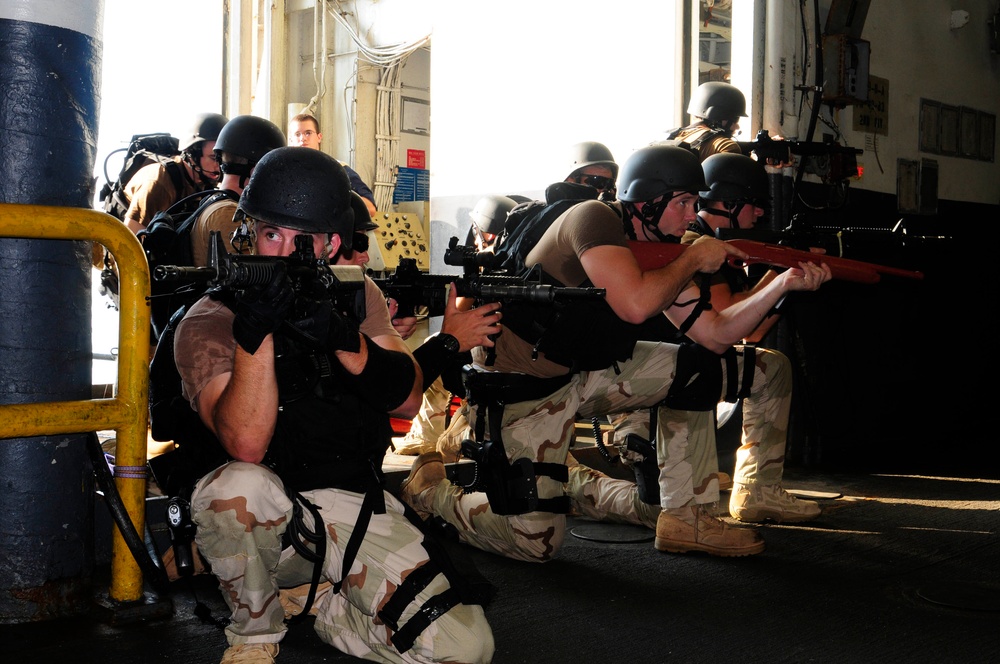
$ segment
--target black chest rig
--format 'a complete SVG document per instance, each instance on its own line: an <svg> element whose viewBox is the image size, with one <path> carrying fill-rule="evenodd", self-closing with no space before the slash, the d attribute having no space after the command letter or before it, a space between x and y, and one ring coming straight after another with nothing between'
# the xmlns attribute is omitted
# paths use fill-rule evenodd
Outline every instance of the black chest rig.
<svg viewBox="0 0 1000 664"><path fill-rule="evenodd" d="M620 319L604 299L544 303L535 303L523 301L513 301L504 304L504 325L533 346L533 356L542 351L547 359L577 371L601 370L631 358L636 341L641 337L641 326L631 324ZM542 283L557 286L565 286L542 270L541 275ZM588 280L580 287L593 287L592 283Z"/></svg>
<svg viewBox="0 0 1000 664"><path fill-rule="evenodd" d="M274 435L265 459L286 484L298 492L325 486L363 493L383 483L382 462L392 436L389 417L342 387L346 371L325 352L314 350L281 335L275 335L275 361L279 392L279 412Z"/></svg>

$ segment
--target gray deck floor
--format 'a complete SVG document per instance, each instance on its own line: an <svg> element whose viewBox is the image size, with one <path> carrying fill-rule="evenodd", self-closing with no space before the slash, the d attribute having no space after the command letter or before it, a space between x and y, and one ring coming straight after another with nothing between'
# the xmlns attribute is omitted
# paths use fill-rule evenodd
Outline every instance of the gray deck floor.
<svg viewBox="0 0 1000 664"><path fill-rule="evenodd" d="M915 476L816 473L787 469L786 487L843 494L840 498L823 501L823 516L808 524L762 526L768 549L756 557L732 559L657 553L649 531L571 519L572 532L557 559L545 564L520 563L470 549L473 558L499 592L486 611L496 638L496 664L556 662L630 662L636 664L667 662L996 662L1000 652L1000 480ZM152 662L216 663L226 645L221 631L195 617L193 593L219 617L224 606L210 575L173 583L172 617L113 626L97 618L0 626L6 661L99 663ZM317 639L309 619L289 630L277 661L287 663L360 661L334 650Z"/></svg>

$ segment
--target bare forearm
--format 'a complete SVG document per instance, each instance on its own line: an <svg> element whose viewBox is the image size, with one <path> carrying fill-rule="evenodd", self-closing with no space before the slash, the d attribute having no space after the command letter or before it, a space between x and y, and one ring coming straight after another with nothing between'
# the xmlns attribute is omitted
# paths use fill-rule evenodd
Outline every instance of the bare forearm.
<svg viewBox="0 0 1000 664"><path fill-rule="evenodd" d="M768 314L786 292L777 282L772 281L764 287L758 290L752 296L740 299L727 308L720 312L715 321L713 336L718 343L726 345L735 344L746 338L752 338L760 329ZM759 332L761 336L771 327L770 323L766 328Z"/></svg>
<svg viewBox="0 0 1000 664"><path fill-rule="evenodd" d="M229 455L238 460L258 462L263 458L273 434L278 411L278 389L274 366L272 336L267 336L254 355L250 355L237 345L232 378L221 393L213 411L214 431Z"/></svg>

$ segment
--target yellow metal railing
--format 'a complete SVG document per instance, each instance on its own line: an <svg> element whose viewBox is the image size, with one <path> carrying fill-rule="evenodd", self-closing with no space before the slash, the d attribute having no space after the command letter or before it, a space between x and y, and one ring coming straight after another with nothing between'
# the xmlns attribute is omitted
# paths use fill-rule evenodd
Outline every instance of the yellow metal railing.
<svg viewBox="0 0 1000 664"><path fill-rule="evenodd" d="M18 438L114 429L117 436L115 482L127 512L138 533L144 533L147 449L149 333L150 317L147 298L150 292L150 279L147 261L138 238L121 222L108 214L88 209L0 203L0 236L29 239L80 240L96 241L108 249L115 258L120 277L118 387L115 398L30 404L0 405L0 438ZM116 526L113 536L109 597L116 601L135 601L141 598L143 589L141 570Z"/></svg>

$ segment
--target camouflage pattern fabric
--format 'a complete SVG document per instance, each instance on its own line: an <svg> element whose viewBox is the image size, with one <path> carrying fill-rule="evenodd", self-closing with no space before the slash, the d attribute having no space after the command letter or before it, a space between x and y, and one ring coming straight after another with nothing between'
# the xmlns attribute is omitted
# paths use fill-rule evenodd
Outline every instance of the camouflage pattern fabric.
<svg viewBox="0 0 1000 664"><path fill-rule="evenodd" d="M736 465L733 477L734 483L770 485L780 483L783 473L792 391L792 371L790 361L780 352L756 347L755 352L755 371L750 395L743 400L741 445L736 454ZM711 412L695 413L678 412L663 407L658 411L657 454L660 468L661 504L665 507L675 506L689 491L682 486L680 497L672 496L677 489L675 475L689 476L688 471L676 472L675 467L677 463L683 464L684 452L677 448L683 438L670 433L671 420L680 420L693 436L705 436L714 425L714 419ZM614 442L620 446L628 433L633 433L646 440L650 440L650 420L648 411L636 411L609 417L614 429ZM742 345L736 346L738 370L742 376L744 354ZM688 442L693 449L703 450L707 442ZM666 414L669 418L666 423L658 421ZM692 415L697 423L692 426Z"/></svg>
<svg viewBox="0 0 1000 664"><path fill-rule="evenodd" d="M439 437L445 432L448 412L451 399L451 393L445 389L440 375L423 393L421 406L416 417L412 419L410 429L403 438L402 444L396 447L395 452L402 455L418 455L422 453L434 451Z"/></svg>
<svg viewBox="0 0 1000 664"><path fill-rule="evenodd" d="M653 406L664 399L674 374L678 346L666 343L638 342L631 360L615 368L575 374L568 385L540 400L507 404L503 417L503 442L509 459L529 458L533 461L566 464L577 417L590 418ZM565 538L566 515L538 512L512 516L494 515L484 493L464 493L462 488L443 480L434 490L418 495L417 500L429 498L431 504L421 505L456 526L463 541L478 548L519 560L542 563L556 555ZM537 477L539 498L551 498L568 493L576 511L605 520L655 527L657 509L643 504L638 498L634 483L573 467L566 485L547 477ZM684 500L680 505L719 501L714 427L692 436L688 422L701 426L695 413L677 411L661 418L661 427L666 427L675 441L664 440L678 456L672 467L672 482L678 486L674 500ZM470 410L470 423L475 427L476 409Z"/></svg>
<svg viewBox="0 0 1000 664"><path fill-rule="evenodd" d="M452 396L444 387L439 377L424 393L420 410L411 423L411 427L399 445L394 450L396 454L407 455L417 455L435 450L441 452L445 463L452 463L461 459L461 444L463 440L473 436L468 421L468 403L463 399L459 408L452 416L451 421L445 426Z"/></svg>
<svg viewBox="0 0 1000 664"><path fill-rule="evenodd" d="M280 642L285 632L285 608L279 598L279 588L291 588L310 581L314 565L294 552L293 548L282 549L282 535L291 517L293 506L280 480L268 467L232 461L199 480L192 495L192 517L197 526L196 542L219 581L220 588L233 616L225 634L230 645ZM392 631L375 616L410 572L429 562L420 531L403 516L403 505L391 495L385 494L386 514L373 514L366 535L340 593L324 592L315 605L315 630L323 641L348 654L369 660L395 663L464 662L491 662L494 650L493 636L480 605L459 605L444 613L418 636L413 647L401 655L390 642ZM322 513L327 537L327 551L322 580L335 582L341 579L344 550L363 503L363 495L333 488L302 492ZM438 574L404 611L400 620L401 626L430 598L448 588L448 581ZM307 512L307 526L312 526Z"/></svg>

